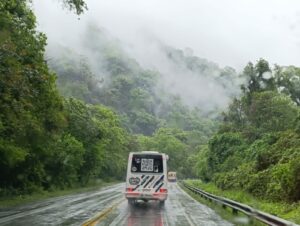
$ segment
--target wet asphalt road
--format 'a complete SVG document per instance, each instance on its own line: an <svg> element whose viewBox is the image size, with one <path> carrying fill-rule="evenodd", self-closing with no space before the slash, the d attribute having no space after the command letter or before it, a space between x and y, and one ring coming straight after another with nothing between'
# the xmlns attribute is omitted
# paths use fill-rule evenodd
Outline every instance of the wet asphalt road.
<svg viewBox="0 0 300 226"><path fill-rule="evenodd" d="M111 205L112 201L123 198L122 192L124 189L124 184L117 184L119 185L110 186L100 190L91 192L71 195L50 199L32 204L10 209L0 209L0 225L20 226L45 225L81 225L81 223L90 218L97 213Z"/></svg>
<svg viewBox="0 0 300 226"><path fill-rule="evenodd" d="M194 200L188 195L176 184L169 184L169 196L164 205L160 205L158 202L152 201L145 203L141 201L134 205L129 205L125 199L123 193L125 184L119 184L113 186L107 187L97 191L49 199L45 201L9 209L0 209L0 225L12 225L16 226L21 225L80 225L87 220L100 213L106 212L105 216L102 217L96 225L122 225L131 226L140 225L144 226L161 225L176 225L180 226L189 225L203 225L207 226L214 225L232 225L219 217L214 211ZM114 208L109 208L114 205Z"/></svg>
<svg viewBox="0 0 300 226"><path fill-rule="evenodd" d="M160 202L150 201L147 204L141 201L134 205L129 205L126 201L122 202L119 206L106 217L97 224L101 226L108 225L115 226L119 225L134 226L155 226L167 225L174 226L196 225L211 226L219 225L226 226L232 224L222 219L211 209L204 205L203 205L196 201L187 194L175 183L169 183L169 194L168 198L163 206L158 203Z"/></svg>

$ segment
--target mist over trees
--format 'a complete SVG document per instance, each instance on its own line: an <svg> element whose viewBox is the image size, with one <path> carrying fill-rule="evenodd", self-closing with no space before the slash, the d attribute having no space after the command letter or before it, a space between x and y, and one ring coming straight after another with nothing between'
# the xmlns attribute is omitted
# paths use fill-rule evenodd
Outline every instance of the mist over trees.
<svg viewBox="0 0 300 226"><path fill-rule="evenodd" d="M216 117L219 109L216 109L209 114L199 108L191 108L186 105L179 95L172 94L161 85L162 76L159 71L145 69L133 59L129 57L115 41L107 36L101 29L92 26L87 32L86 40L91 40L82 52L87 54L82 56L68 48L54 46L48 50L49 67L57 73L57 84L61 94L67 97L76 98L91 104L103 104L110 107L120 115L121 123L128 133L132 134L136 144L130 151L153 150L170 153L170 169L178 170L178 175L185 177L190 171L185 166L190 160L179 161L187 152L191 155L195 155L199 145L205 144L210 136L216 131L218 121ZM211 65L195 57L196 61L192 64L199 69L223 72L216 64ZM181 57L181 65L186 64L187 59L183 56L181 51L166 47L166 54L172 62L174 56ZM199 72L198 77L209 75L204 75ZM180 140L177 135L181 134Z"/></svg>
<svg viewBox="0 0 300 226"><path fill-rule="evenodd" d="M36 19L26 1L10 1L0 2L0 171L0 196L32 193L43 189L50 190L86 185L91 181L99 179L107 180L114 179L122 180L125 174L128 152L133 151L155 150L166 153L170 156L169 169L177 171L180 178L192 177L214 182L222 189L234 188L249 192L257 196L279 201L297 202L300 198L300 159L299 152L300 118L299 114L300 96L300 68L293 66L271 66L265 59L260 59L255 63L249 63L240 74L230 67L221 68L216 64L193 54L191 49L180 50L163 43L157 43L156 61L151 62L153 66L145 65L126 51L120 42L103 29L93 25L89 26L85 32L81 43L74 49L60 45L49 45L45 54L46 36L36 31ZM83 1L61 1L70 9L80 15L86 7Z"/></svg>
<svg viewBox="0 0 300 226"><path fill-rule="evenodd" d="M175 95L161 85L164 76L159 71L145 69L133 59L129 57L115 41L110 39L101 29L91 26L86 35L85 39L89 41L88 45L81 51L87 55L80 55L76 52L62 46L50 48L48 52L49 65L58 75L57 83L60 90L63 95L76 97L89 103L101 103L114 109L121 115L125 126L131 131L140 134L150 135L157 129L162 126L169 126L186 130L191 130L196 129L205 131L205 124L211 124L212 120L220 109L216 108L208 113L205 108L199 105L196 107L188 107L180 94ZM220 74L220 81L216 79L215 83L220 82L222 86L226 87L222 78L225 77L225 70L218 68L216 64L209 63L194 56L195 60L191 65L199 70L198 77L207 77L209 72L203 71L213 71ZM169 50L165 54L173 61L175 57L181 57L180 64L184 65L190 59L183 56L181 51L165 47ZM189 80L189 74L182 73L178 75ZM236 74L227 72L227 76L233 76L228 81L233 80ZM190 97L195 99L198 97Z"/></svg>
<svg viewBox="0 0 300 226"><path fill-rule="evenodd" d="M224 114L222 123L217 133L212 137L207 146L201 149L198 155L198 161L196 169L199 177L206 181L213 181L219 187L223 189L240 189L250 193L258 197L266 199L280 201L297 202L300 198L300 182L299 178L300 172L300 166L299 162L300 152L299 146L300 142L299 120L300 112L298 100L300 95L295 92L295 87L299 90L300 73L299 69L293 66L285 67L281 67L277 65L272 70L266 60L261 59L254 65L250 62L245 68L243 74L247 79L248 83L241 87L243 91L243 95L239 98L235 98L229 106L228 110Z"/></svg>

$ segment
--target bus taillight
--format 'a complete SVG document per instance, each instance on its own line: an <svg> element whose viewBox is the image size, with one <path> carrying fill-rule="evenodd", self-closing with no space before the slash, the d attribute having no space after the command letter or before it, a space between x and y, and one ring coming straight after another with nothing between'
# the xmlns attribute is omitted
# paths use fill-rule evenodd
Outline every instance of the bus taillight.
<svg viewBox="0 0 300 226"><path fill-rule="evenodd" d="M126 188L126 191L129 192L133 192L133 188Z"/></svg>
<svg viewBox="0 0 300 226"><path fill-rule="evenodd" d="M169 191L167 189L161 188L159 191L162 193L167 193Z"/></svg>

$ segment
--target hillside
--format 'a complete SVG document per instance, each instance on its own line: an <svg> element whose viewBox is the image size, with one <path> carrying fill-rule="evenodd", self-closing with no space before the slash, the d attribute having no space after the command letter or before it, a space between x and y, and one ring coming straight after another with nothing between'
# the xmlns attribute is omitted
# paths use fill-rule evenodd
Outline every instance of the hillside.
<svg viewBox="0 0 300 226"><path fill-rule="evenodd" d="M222 123L218 131L204 148L199 152L197 166L198 176L205 181L213 181L216 185L222 189L236 189L245 191L250 193L257 197L275 201L298 202L300 197L300 167L299 163L300 145L300 109L299 107L300 69L293 66L286 67L276 66L272 69L266 60L261 59L254 65L250 62L245 68L243 74L247 79L248 83L242 87L243 95L239 98L234 99L227 110L224 114Z"/></svg>
<svg viewBox="0 0 300 226"><path fill-rule="evenodd" d="M0 64L0 165L1 175L0 196L4 196L28 194L39 191L61 189L85 185L92 181L100 180L122 179L125 173L127 156L129 151L156 150L170 154L169 169L177 171L180 178L194 177L213 182L222 189L236 189L251 193L258 197L291 203L300 201L299 141L300 70L297 66L270 66L266 60L260 58L255 64L249 63L240 74L230 67L221 68L217 64L194 55L191 49L179 50L158 41L155 45L155 57L150 57L150 51L143 54L149 57L146 64L118 40L102 29L92 25L87 28L80 43L71 49L59 45L46 47L46 36L36 30L36 19L33 12L25 0L18 4L13 1L7 1L0 4L0 55L1 59ZM74 4L71 8L77 10Z"/></svg>

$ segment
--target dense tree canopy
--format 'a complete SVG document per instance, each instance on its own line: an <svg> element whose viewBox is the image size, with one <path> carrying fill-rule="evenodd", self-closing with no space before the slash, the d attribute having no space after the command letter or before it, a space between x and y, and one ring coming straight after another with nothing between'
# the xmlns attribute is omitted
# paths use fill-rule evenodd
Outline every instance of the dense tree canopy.
<svg viewBox="0 0 300 226"><path fill-rule="evenodd" d="M77 98L89 103L98 104L103 104L109 106L120 114L122 119L123 125L127 128L129 132L147 135L152 135L155 131L161 127L179 128L185 130L195 130L200 131L205 138L209 137L216 128L216 123L212 118L214 117L203 116L200 110L196 108L191 109L185 105L180 97L171 94L159 86L159 81L161 78L160 72L143 69L134 59L128 57L118 44L111 40L105 32L95 27L91 26L86 33L86 39L91 40L85 45L85 50L89 56L93 56L92 60L64 47L60 46L54 49L56 50L49 53L49 62L50 68L58 74L57 84L60 91L65 97L72 97ZM205 62L197 61L193 64L199 63L199 68L205 68ZM95 60L97 63L96 70L91 68ZM178 52L168 48L168 52L174 52L173 55ZM183 58L181 63L185 64L188 59Z"/></svg>
<svg viewBox="0 0 300 226"><path fill-rule="evenodd" d="M1 75L0 86L0 116L1 132L0 137L1 173L1 181L7 186L26 187L31 186L31 182L35 184L41 184L45 173L41 160L47 158L50 153L47 151L51 141L56 139L56 134L60 132L63 128L65 123L62 99L59 95L56 88L54 74L50 73L44 59L45 36L35 31L35 18L32 12L27 6L25 1L5 1L0 3L0 71Z"/></svg>
<svg viewBox="0 0 300 226"><path fill-rule="evenodd" d="M64 99L59 93L56 87L56 75L49 70L44 58L44 48L46 44L46 37L35 30L35 16L25 1L5 1L0 3L0 120L0 161L1 179L0 195L10 194L29 193L41 189L51 189L57 187L61 188L73 186L79 183L85 184L90 179L101 177L120 178L124 173L125 164L123 160L127 153L128 136L126 132L121 126L117 115L104 106L92 106L73 99ZM75 9L80 14L85 6L83 1L64 1L71 9ZM71 79L76 79L75 71L70 71L74 76L69 75Z"/></svg>
<svg viewBox="0 0 300 226"><path fill-rule="evenodd" d="M267 61L260 59L255 66L251 62L246 66L243 74L248 80L248 84L242 87L244 94L240 99L234 99L227 112L224 113L224 120L218 132L209 142L209 146L201 148L197 164L196 173L206 181L213 180L220 188L225 189L232 188L245 190L257 196L275 200L299 201L300 197L299 194L300 184L299 175L300 171L299 156L299 143L300 139L299 126L299 116L300 112L298 100L300 96L295 89L298 85L298 68L292 67L283 67L275 66L274 70L271 70ZM268 72L268 76L263 74Z"/></svg>

